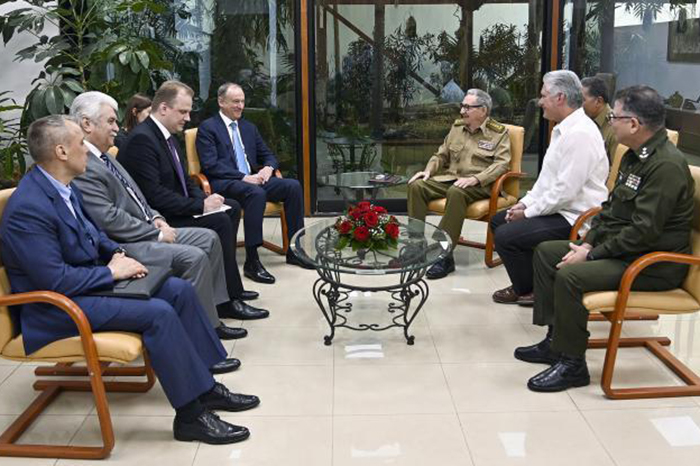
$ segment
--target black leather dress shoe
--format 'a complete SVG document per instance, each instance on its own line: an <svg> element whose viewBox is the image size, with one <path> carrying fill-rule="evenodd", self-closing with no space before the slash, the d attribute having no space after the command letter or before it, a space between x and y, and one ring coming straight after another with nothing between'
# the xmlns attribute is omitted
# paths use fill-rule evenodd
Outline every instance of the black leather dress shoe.
<svg viewBox="0 0 700 466"><path fill-rule="evenodd" d="M297 266L306 269L311 270L315 270L315 267L312 265L303 261L297 257L294 253L287 253L286 258L286 262L287 264Z"/></svg>
<svg viewBox="0 0 700 466"><path fill-rule="evenodd" d="M426 276L429 279L438 279L446 277L450 273L455 272L455 266L454 259L452 255L451 255L442 259L437 262L427 271Z"/></svg>
<svg viewBox="0 0 700 466"><path fill-rule="evenodd" d="M223 374L235 371L239 368L241 364L240 360L233 358L228 358L210 367L210 372L213 374Z"/></svg>
<svg viewBox="0 0 700 466"><path fill-rule="evenodd" d="M239 298L244 301L248 301L257 299L259 297L259 293L255 291L245 290L240 294Z"/></svg>
<svg viewBox="0 0 700 466"><path fill-rule="evenodd" d="M243 328L228 327L222 323L220 326L215 329L217 336L222 340L228 340L239 339L243 338L247 336L247 330Z"/></svg>
<svg viewBox="0 0 700 466"><path fill-rule="evenodd" d="M235 299L226 304L217 306L218 314L220 318L227 318L243 320L253 320L267 318L269 315L269 311L264 309L251 306L239 299Z"/></svg>
<svg viewBox="0 0 700 466"><path fill-rule="evenodd" d="M192 422L184 422L176 416L173 423L174 439L181 441L199 441L209 444L228 444L238 442L247 439L250 435L250 431L245 427L234 425L220 419L216 414L206 410Z"/></svg>
<svg viewBox="0 0 700 466"><path fill-rule="evenodd" d="M515 348L514 355L515 358L526 362L537 363L542 363L552 365L558 362L560 358L560 353L555 352L551 349L552 337L552 328L550 325L545 339L538 343L533 345L526 346Z"/></svg>
<svg viewBox="0 0 700 466"><path fill-rule="evenodd" d="M267 284L271 284L275 283L275 277L273 276L267 271L259 260L247 262L243 266L244 276L256 282Z"/></svg>
<svg viewBox="0 0 700 466"><path fill-rule="evenodd" d="M260 404L260 400L257 396L232 393L223 384L216 382L214 387L210 392L205 394L200 397L200 402L209 410L220 410L234 412L244 411L254 408Z"/></svg>
<svg viewBox="0 0 700 466"><path fill-rule="evenodd" d="M590 384L590 377L585 359L582 357L573 357L562 354L560 360L551 367L533 377L529 380L527 385L530 390L538 392L556 392L565 390L572 387L578 387L585 386Z"/></svg>

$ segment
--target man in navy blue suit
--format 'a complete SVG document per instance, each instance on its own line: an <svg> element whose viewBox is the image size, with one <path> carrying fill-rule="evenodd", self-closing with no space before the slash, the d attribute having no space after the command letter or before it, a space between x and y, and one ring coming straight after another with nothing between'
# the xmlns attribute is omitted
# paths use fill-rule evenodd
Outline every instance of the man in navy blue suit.
<svg viewBox="0 0 700 466"><path fill-rule="evenodd" d="M304 226L303 209L303 193L298 180L274 177L274 173L278 168L277 159L264 142L256 126L242 117L245 104L245 93L239 85L225 82L218 90L219 113L201 123L198 130L196 144L202 169L216 192L239 201L245 212L244 223L246 252L245 275L252 280L264 283L274 283L274 277L265 270L258 257L257 248L263 243L262 226L266 201L283 201L287 222L289 239ZM289 250L286 259L287 263L308 268Z"/></svg>
<svg viewBox="0 0 700 466"><path fill-rule="evenodd" d="M212 444L231 443L246 439L249 435L248 429L230 424L218 418L211 410L241 411L257 406L260 400L256 396L234 394L213 379L210 368L218 364L221 373L234 370L238 364L226 364L226 353L208 320L190 283L170 277L150 299L144 300L89 295L93 291L111 288L117 280L143 277L149 272L141 263L129 257L97 227L83 208L81 194L71 181L86 170L88 153L80 127L64 116L49 116L36 121L29 128L27 137L30 154L37 164L22 180L6 206L0 228L2 254L13 292L18 293L40 290L50 290L66 295L82 308L94 331L127 331L140 333L164 392L175 409L174 437L184 441L197 440ZM29 354L56 340L77 335L77 329L68 315L47 303L23 304L18 310L25 350Z"/></svg>

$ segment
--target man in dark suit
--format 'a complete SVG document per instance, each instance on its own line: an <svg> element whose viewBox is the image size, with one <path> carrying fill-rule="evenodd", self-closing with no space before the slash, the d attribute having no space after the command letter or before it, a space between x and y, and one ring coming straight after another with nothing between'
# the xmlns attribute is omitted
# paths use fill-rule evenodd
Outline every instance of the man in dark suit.
<svg viewBox="0 0 700 466"><path fill-rule="evenodd" d="M266 201L283 201L288 227L289 239L304 226L303 209L303 192L298 180L274 177L274 173L278 168L276 157L264 142L256 126L241 117L245 104L245 93L239 85L225 82L218 90L219 113L204 121L198 128L196 143L202 169L216 192L236 200L241 204L245 212L244 222L246 251L245 275L254 280L273 284L274 278L262 267L256 250L263 243L262 226ZM309 268L289 250L287 254L286 263Z"/></svg>
<svg viewBox="0 0 700 466"><path fill-rule="evenodd" d="M224 265L229 292L239 297L243 291L235 255L236 238L240 214L240 205L235 201L216 194L207 196L187 175L174 134L182 131L191 111L193 90L184 84L176 81L166 81L154 95L151 116L132 130L128 139L116 158L138 185L150 206L158 210L172 227L199 227L212 229L218 234L223 251ZM268 310L258 309L238 301L242 305L235 309L236 313L219 312L221 318L240 318L241 313L247 318L260 318L269 316ZM227 207L226 211L218 212Z"/></svg>
<svg viewBox="0 0 700 466"><path fill-rule="evenodd" d="M73 180L84 198L84 207L98 225L111 239L122 243L129 255L143 263L170 267L174 275L190 282L194 286L200 301L219 337L226 340L245 337L247 333L244 328L229 328L219 321L216 304L224 310L228 307L242 307L237 301L242 298L254 298L258 293L243 291L240 298L234 295L229 296L226 286L222 251L218 237L214 231L202 228L172 229L160 214L149 206L137 185L125 170L107 152L114 142L114 136L117 131L117 102L111 97L96 90L78 95L71 104L70 115L82 129L89 152L86 172Z"/></svg>
<svg viewBox="0 0 700 466"><path fill-rule="evenodd" d="M144 300L89 295L94 291L111 288L117 280L143 277L149 272L141 263L125 255L123 250L97 227L83 208L80 192L70 181L85 171L88 156L81 128L63 116L49 116L36 121L30 126L27 136L29 152L37 164L22 180L6 206L0 228L2 240L1 251L13 292L18 293L42 290L56 291L67 296L83 309L93 331L127 331L140 333L156 374L170 402L175 409L174 435L177 440L197 440L209 443L232 443L249 437L247 428L232 425L220 419L209 410L239 411L256 407L260 400L255 396L231 394L222 384L215 382L209 368L219 364L222 373L235 369L233 364L227 368L219 363L226 362L226 352L210 325L191 285L181 279L170 277L157 291L152 299ZM23 304L18 310L25 350L29 354L54 341L76 335L77 329L68 315L45 303Z"/></svg>

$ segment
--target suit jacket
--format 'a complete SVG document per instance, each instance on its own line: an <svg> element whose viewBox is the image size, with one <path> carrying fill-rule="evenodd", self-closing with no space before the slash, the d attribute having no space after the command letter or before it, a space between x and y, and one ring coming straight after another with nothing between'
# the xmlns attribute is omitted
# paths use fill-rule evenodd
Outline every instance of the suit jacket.
<svg viewBox="0 0 700 466"><path fill-rule="evenodd" d="M83 295L92 291L113 286L113 281L110 269L102 264L110 260L118 244L110 240L98 227L99 241L94 245L86 239L88 234L73 215L55 188L39 170L33 169L24 176L15 192L10 198L4 212L0 229L2 258L14 293L42 290L54 291L65 295L74 300L84 311L93 328L103 325L116 313L116 309L109 305L108 298ZM51 305L42 303L20 305L18 312L26 354L31 353L53 341L77 334L75 325L67 314ZM71 185L78 202L82 206L82 197L76 186Z"/></svg>
<svg viewBox="0 0 700 466"><path fill-rule="evenodd" d="M188 196L184 195L180 181L177 174L176 167L167 142L159 128L151 118L147 118L144 122L135 127L130 133L129 137L123 147L118 154L117 159L137 183L150 206L156 209L167 219L203 214L205 194L187 175L187 168L183 162L182 153L176 141L180 165L184 174Z"/></svg>
<svg viewBox="0 0 700 466"><path fill-rule="evenodd" d="M234 150L230 135L230 129L225 124L219 113L203 122L198 128L196 144L203 173L207 176L215 191L225 190L226 186L233 181L241 180L245 175L238 169ZM279 168L276 157L264 142L256 126L243 118L238 121L239 128L247 159L252 171L256 172L265 166L270 166L275 169Z"/></svg>
<svg viewBox="0 0 700 466"><path fill-rule="evenodd" d="M86 172L73 181L82 192L85 208L96 221L97 225L105 231L112 239L121 243L132 243L142 241L157 241L160 230L151 223L145 220L142 210L117 178L102 161L97 159L94 155L89 154ZM121 175L128 180L141 197L145 199L137 184L123 167L117 161L112 160ZM154 216L159 216L158 212L152 209Z"/></svg>

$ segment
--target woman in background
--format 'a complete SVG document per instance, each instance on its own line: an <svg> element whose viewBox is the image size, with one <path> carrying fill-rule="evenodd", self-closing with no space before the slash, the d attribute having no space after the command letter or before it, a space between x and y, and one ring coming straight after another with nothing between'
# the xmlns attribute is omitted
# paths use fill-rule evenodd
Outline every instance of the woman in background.
<svg viewBox="0 0 700 466"><path fill-rule="evenodd" d="M151 99L143 94L137 93L129 99L125 111L125 116L123 125L115 138L115 144L119 149L126 140L129 132L136 126L144 120L150 115L151 107Z"/></svg>

